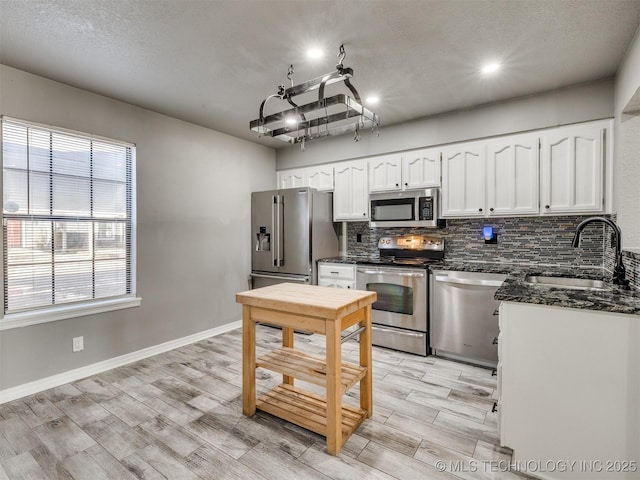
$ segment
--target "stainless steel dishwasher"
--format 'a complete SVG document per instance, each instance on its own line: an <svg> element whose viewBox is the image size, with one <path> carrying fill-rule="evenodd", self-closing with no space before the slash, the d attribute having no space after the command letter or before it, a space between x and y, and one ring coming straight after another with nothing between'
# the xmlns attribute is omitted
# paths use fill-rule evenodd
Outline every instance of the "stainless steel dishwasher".
<svg viewBox="0 0 640 480"><path fill-rule="evenodd" d="M496 366L498 361L496 339L499 332L497 311L500 303L494 299L495 292L506 278L505 274L499 274L453 271L433 271L430 286L430 344L433 354L487 366Z"/></svg>

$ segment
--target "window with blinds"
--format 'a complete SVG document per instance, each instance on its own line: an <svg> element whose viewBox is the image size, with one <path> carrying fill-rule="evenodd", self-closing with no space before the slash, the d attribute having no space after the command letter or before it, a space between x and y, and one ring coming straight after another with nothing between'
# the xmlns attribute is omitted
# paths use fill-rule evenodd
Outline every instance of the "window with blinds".
<svg viewBox="0 0 640 480"><path fill-rule="evenodd" d="M132 145L50 128L11 119L2 118L3 246L4 314L33 310L57 305L134 295L132 245L134 193L133 176L136 148Z"/></svg>

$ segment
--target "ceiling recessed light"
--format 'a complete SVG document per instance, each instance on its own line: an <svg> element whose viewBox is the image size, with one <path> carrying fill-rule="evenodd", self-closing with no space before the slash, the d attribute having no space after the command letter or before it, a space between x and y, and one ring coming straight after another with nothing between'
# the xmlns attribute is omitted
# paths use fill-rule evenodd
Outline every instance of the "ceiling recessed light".
<svg viewBox="0 0 640 480"><path fill-rule="evenodd" d="M373 105L378 103L379 101L379 97L374 95L370 96L365 99L365 103L369 105Z"/></svg>
<svg viewBox="0 0 640 480"><path fill-rule="evenodd" d="M490 74L500 70L501 66L499 63L489 63L491 64L487 64L482 67L481 72L484 74Z"/></svg>
<svg viewBox="0 0 640 480"><path fill-rule="evenodd" d="M317 59L322 57L323 56L323 52L321 49L317 48L312 48L307 51L307 54L308 58L313 59Z"/></svg>

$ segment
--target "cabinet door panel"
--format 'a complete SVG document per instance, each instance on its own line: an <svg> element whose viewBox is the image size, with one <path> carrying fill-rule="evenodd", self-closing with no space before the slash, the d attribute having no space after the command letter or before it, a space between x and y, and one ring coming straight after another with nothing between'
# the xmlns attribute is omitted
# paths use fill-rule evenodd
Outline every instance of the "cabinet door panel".
<svg viewBox="0 0 640 480"><path fill-rule="evenodd" d="M320 191L332 191L334 188L334 180L333 165L323 165L325 166L308 167L306 172L307 180L307 185Z"/></svg>
<svg viewBox="0 0 640 480"><path fill-rule="evenodd" d="M542 136L541 173L541 194L544 213L601 212L603 207L603 141L604 129L599 125L578 125L580 126L564 127L547 132Z"/></svg>
<svg viewBox="0 0 640 480"><path fill-rule="evenodd" d="M572 205L573 191L575 187L572 180L575 165L572 156L570 138L560 138L549 146L549 171L550 175L549 182L549 202L552 210L570 209Z"/></svg>
<svg viewBox="0 0 640 480"><path fill-rule="evenodd" d="M333 204L334 220L339 220L351 218L351 168L345 164L335 167L334 174L334 189Z"/></svg>
<svg viewBox="0 0 640 480"><path fill-rule="evenodd" d="M358 161L346 162L336 165L334 169L334 190L333 201L334 221L364 220L368 220L368 187L367 164L363 159Z"/></svg>
<svg viewBox="0 0 640 480"><path fill-rule="evenodd" d="M401 190L401 157L397 155L389 155L385 156L372 158L368 160L369 174L369 192L375 192Z"/></svg>
<svg viewBox="0 0 640 480"><path fill-rule="evenodd" d="M369 201L368 190L367 164L363 161L352 167L352 215L359 220L368 220Z"/></svg>
<svg viewBox="0 0 640 480"><path fill-rule="evenodd" d="M306 172L303 170L286 170L278 172L278 188L282 189L303 187L306 186Z"/></svg>
<svg viewBox="0 0 640 480"><path fill-rule="evenodd" d="M488 145L488 161L487 185L489 216L531 214L538 212L538 138L534 135L525 135L521 136L511 136L492 141Z"/></svg>
<svg viewBox="0 0 640 480"><path fill-rule="evenodd" d="M442 157L442 217L456 217L483 216L485 209L485 145L482 141L477 143L464 144L443 150Z"/></svg>
<svg viewBox="0 0 640 480"><path fill-rule="evenodd" d="M515 201L513 207L517 213L538 213L539 209L539 156L538 139L536 135L528 144L518 145L515 146L515 163L514 182L515 188L514 197Z"/></svg>
<svg viewBox="0 0 640 480"><path fill-rule="evenodd" d="M514 203L514 186L512 182L515 177L514 152L514 147L511 145L501 145L500 149L492 151L491 146L488 155L490 167L489 178L489 200L488 204L490 211L493 209L493 213L500 212L509 211Z"/></svg>
<svg viewBox="0 0 640 480"><path fill-rule="evenodd" d="M579 136L575 138L575 204L576 208L592 208L599 203L600 190L599 185L601 178L600 169L601 171L600 154L600 138L587 138Z"/></svg>
<svg viewBox="0 0 640 480"><path fill-rule="evenodd" d="M434 187L440 187L440 149L428 149L405 153L402 157L402 181L404 189L412 189Z"/></svg>

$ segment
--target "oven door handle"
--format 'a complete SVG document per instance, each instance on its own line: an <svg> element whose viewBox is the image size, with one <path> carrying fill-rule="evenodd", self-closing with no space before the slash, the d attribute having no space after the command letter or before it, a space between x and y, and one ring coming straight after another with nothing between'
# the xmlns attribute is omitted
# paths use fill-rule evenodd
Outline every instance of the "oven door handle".
<svg viewBox="0 0 640 480"><path fill-rule="evenodd" d="M415 333L404 331L400 331L397 329L389 329L376 325L372 325L372 330L374 330L385 333L392 333L399 334L405 336L419 337L420 338L425 336L425 334L423 333Z"/></svg>
<svg viewBox="0 0 640 480"><path fill-rule="evenodd" d="M372 274L379 275L377 274L392 275L406 277L417 278L421 278L426 277L424 273L403 272L399 272L387 270L380 270L362 269L358 268L357 273Z"/></svg>

